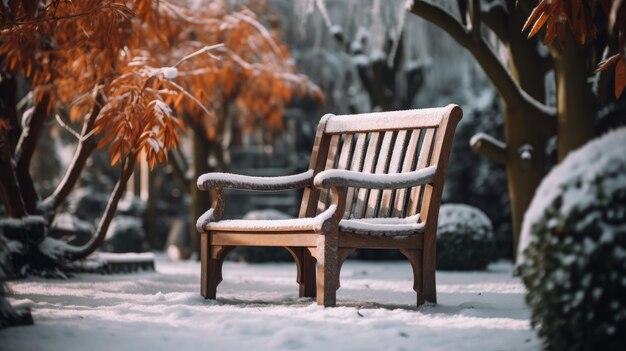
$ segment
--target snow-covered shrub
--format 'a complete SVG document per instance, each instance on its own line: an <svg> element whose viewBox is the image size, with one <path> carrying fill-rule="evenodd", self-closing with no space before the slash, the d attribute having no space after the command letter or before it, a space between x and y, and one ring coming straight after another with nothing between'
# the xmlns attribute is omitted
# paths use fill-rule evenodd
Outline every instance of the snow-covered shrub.
<svg viewBox="0 0 626 351"><path fill-rule="evenodd" d="M117 215L112 221L106 235L102 248L104 251L117 253L138 252L148 251L149 246L146 240L146 236L141 219L135 217L122 215Z"/></svg>
<svg viewBox="0 0 626 351"><path fill-rule="evenodd" d="M0 330L6 327L12 326L33 324L33 319L30 313L30 308L26 306L14 307L6 300L5 296L7 292L7 288L5 285L5 281L9 278L14 278L12 258L16 250L16 245L20 244L16 242L5 238L2 228L0 228Z"/></svg>
<svg viewBox="0 0 626 351"><path fill-rule="evenodd" d="M120 215L139 217L143 216L146 209L146 203L140 198L129 193L126 193L120 200L117 207L116 213Z"/></svg>
<svg viewBox="0 0 626 351"><path fill-rule="evenodd" d="M79 188L74 191L69 200L68 210L77 217L82 220L92 221L102 216L106 207L108 200L108 194L101 192L97 192L90 188Z"/></svg>
<svg viewBox="0 0 626 351"><path fill-rule="evenodd" d="M441 206L438 221L436 261L436 268L443 270L482 270L492 261L495 240L491 220L478 208L462 204L446 204Z"/></svg>
<svg viewBox="0 0 626 351"><path fill-rule="evenodd" d="M9 248L8 240L4 236L0 229L0 297L3 293L3 282L9 278L13 276L12 269L12 261L11 256L12 254Z"/></svg>
<svg viewBox="0 0 626 351"><path fill-rule="evenodd" d="M507 179L505 167L474 152L470 146L470 140L479 132L487 134L497 139L504 140L504 122L500 97L485 83L475 90L475 95L468 99L466 103L462 103L464 115L456 130L446 176L445 185L442 198L444 203L463 203L477 207L484 211L492 222L495 238L495 253L496 257L513 258L511 215L507 187ZM459 91L460 96L449 97L450 101L459 101L466 92Z"/></svg>
<svg viewBox="0 0 626 351"><path fill-rule="evenodd" d="M532 314L532 324L537 327L539 335L549 350L626 350L626 141L626 127L593 141L572 153L543 180L536 193L525 216L521 235L519 272L528 290L527 300Z"/></svg>
<svg viewBox="0 0 626 351"><path fill-rule="evenodd" d="M90 222L80 219L76 216L66 212L64 212L56 215L52 224L52 231L59 234L55 237L65 236L64 240L69 244L75 246L85 245L93 236L95 232L95 228Z"/></svg>

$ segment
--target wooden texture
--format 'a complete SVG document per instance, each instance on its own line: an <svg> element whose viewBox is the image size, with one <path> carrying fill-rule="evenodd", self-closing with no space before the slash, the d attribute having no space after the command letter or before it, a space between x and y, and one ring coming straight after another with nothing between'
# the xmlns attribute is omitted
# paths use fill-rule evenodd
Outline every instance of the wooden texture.
<svg viewBox="0 0 626 351"><path fill-rule="evenodd" d="M405 146L406 136L408 132L407 130L400 130L397 134L390 159L387 174L393 174L401 172L402 161L405 154ZM391 201L395 193L394 190L386 189L382 191L380 207L378 214L379 217L388 217L390 213L392 205Z"/></svg>
<svg viewBox="0 0 626 351"><path fill-rule="evenodd" d="M335 306L341 266L350 253L359 248L386 249L398 249L412 265L417 306L427 301L436 303L435 270L435 250L437 222L446 169L455 129L462 116L462 110L454 104L442 108L374 113L342 116L326 115L320 121L314 143L309 167L312 174L271 180L239 178L234 180L222 175L205 175L199 186L211 192L213 215L202 217L198 224L202 239L201 252L201 294L206 298L215 299L217 286L221 280L221 265L226 254L235 246L275 246L287 248L295 260L300 297L315 297L318 305ZM286 220L272 223L220 222L224 207L223 187L253 187L257 190L275 190L290 187L304 187L299 217L307 220L297 221ZM373 231L358 233L340 230L339 222L343 219L375 218L367 221L377 221ZM397 217L404 221L411 221L419 230L394 228L390 221L379 218Z"/></svg>
<svg viewBox="0 0 626 351"><path fill-rule="evenodd" d="M337 152L339 147L340 135L333 135L330 139L324 170L330 169L334 168L337 156ZM328 189L322 188L319 193L318 207L316 213L317 214L323 212L326 208L329 201L329 193Z"/></svg>
<svg viewBox="0 0 626 351"><path fill-rule="evenodd" d="M435 132L434 129L427 129L425 131L420 150L419 157L417 161L416 170L422 169L429 165L430 161L431 154L433 150L433 145ZM407 211L405 215L409 216L413 215L417 213L419 203L420 203L423 186L418 186L412 188L410 195L408 207Z"/></svg>
<svg viewBox="0 0 626 351"><path fill-rule="evenodd" d="M371 133L367 149L365 156L364 163L361 171L364 173L372 173L374 169L375 162L379 151L379 141L380 133ZM361 218L366 210L368 197L369 189L363 188L358 190L355 206L353 210L352 215L356 218Z"/></svg>
<svg viewBox="0 0 626 351"><path fill-rule="evenodd" d="M364 156L366 138L367 134L358 134L358 138L355 144L350 170L360 172L362 169L363 160ZM346 199L346 212L343 218L349 218L352 211L356 189L354 187L350 187L347 192Z"/></svg>
<svg viewBox="0 0 626 351"><path fill-rule="evenodd" d="M415 157L421 132L420 130L412 130L410 138L406 150L402 166L401 172L407 172L412 171L415 163ZM396 192L394 202L394 208L392 212L392 217L402 217L406 216L405 210L406 210L407 189L406 188L402 189L398 189Z"/></svg>
<svg viewBox="0 0 626 351"><path fill-rule="evenodd" d="M390 131L386 131L384 135L378 155L374 173L383 174L387 173L388 165L389 161L394 150L392 144L394 136L394 133ZM371 189L369 195L368 203L365 215L366 219L367 218L375 217L379 202L380 189Z"/></svg>
<svg viewBox="0 0 626 351"><path fill-rule="evenodd" d="M330 120L327 125L325 132L329 134L339 134L351 132L365 132L403 130L423 128L429 128L439 126L444 115L441 108L432 108L428 109L421 109L397 111L370 113L339 116Z"/></svg>

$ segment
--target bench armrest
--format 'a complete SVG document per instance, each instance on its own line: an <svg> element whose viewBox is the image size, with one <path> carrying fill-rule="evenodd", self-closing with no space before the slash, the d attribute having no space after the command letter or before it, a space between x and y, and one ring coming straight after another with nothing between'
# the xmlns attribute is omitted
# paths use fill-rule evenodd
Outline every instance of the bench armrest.
<svg viewBox="0 0 626 351"><path fill-rule="evenodd" d="M200 176L197 181L197 187L201 190L209 190L213 188L226 188L261 191L271 191L293 189L310 186L313 176L313 169L308 171L294 175L271 177L261 177L240 175L228 173L207 173Z"/></svg>
<svg viewBox="0 0 626 351"><path fill-rule="evenodd" d="M394 189L411 187L431 183L433 182L437 166L431 166L420 170L411 172L387 174L376 174L345 170L329 170L323 171L317 174L314 179L314 185L319 188L347 187L351 187L371 189Z"/></svg>

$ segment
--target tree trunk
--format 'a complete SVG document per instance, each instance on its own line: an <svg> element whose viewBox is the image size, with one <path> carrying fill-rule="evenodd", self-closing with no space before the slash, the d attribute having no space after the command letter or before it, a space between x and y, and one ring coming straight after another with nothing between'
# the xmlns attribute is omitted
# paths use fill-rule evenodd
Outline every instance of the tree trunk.
<svg viewBox="0 0 626 351"><path fill-rule="evenodd" d="M552 121L546 121L546 116L538 116L527 106L511 106L504 102L505 137L507 148L507 157L506 167L508 183L508 189L511 206L513 237L513 257L516 257L523 217L542 178L545 174L546 160L545 152L547 140L552 134L552 128L546 128ZM523 90L540 102L544 102L546 98L543 58L539 54L536 39L529 39L521 31L525 18L519 11L508 17L508 31L509 67L513 76ZM516 11L511 7L509 10Z"/></svg>
<svg viewBox="0 0 626 351"><path fill-rule="evenodd" d="M511 210L513 234L513 257L516 257L521 228L524 215L545 172L546 159L545 155L546 137L536 131L539 125L527 109L512 109L505 106L505 121L506 155L506 168L508 183L508 189L511 206Z"/></svg>
<svg viewBox="0 0 626 351"><path fill-rule="evenodd" d="M15 158L17 162L16 173L19 184L22 197L28 213L34 215L37 211L37 204L39 200L39 195L36 190L30 172L30 164L46 120L48 116L48 107L50 100L49 92L44 94L40 101L36 104L28 125L23 129L16 147Z"/></svg>
<svg viewBox="0 0 626 351"><path fill-rule="evenodd" d="M6 213L7 217L18 218L23 217L27 215L26 207L22 198L14 165L11 155L10 144L10 138L6 130L4 130L0 125L0 192Z"/></svg>
<svg viewBox="0 0 626 351"><path fill-rule="evenodd" d="M193 133L193 174L192 181L190 185L191 201L191 225L190 229L191 233L193 250L199 255L200 249L199 235L195 225L197 219L210 208L211 203L208 192L198 190L195 180L201 175L209 171L208 159L210 152L210 143L206 136L203 128L194 128Z"/></svg>
<svg viewBox="0 0 626 351"><path fill-rule="evenodd" d="M0 82L0 186L0 193L7 217L21 218L26 215L26 208L20 190L13 157L17 140L15 131L19 132L20 128L16 115L15 106L16 101L15 92L16 86L14 78L6 76ZM10 129L14 133L9 133Z"/></svg>
<svg viewBox="0 0 626 351"><path fill-rule="evenodd" d="M157 224L156 220L158 213L157 205L159 196L159 190L161 187L156 184L158 175L156 170L148 171L147 180L148 196L146 200L146 208L144 216L144 222L146 233L146 238L151 248L151 249L163 250L161 238L157 234Z"/></svg>
<svg viewBox="0 0 626 351"><path fill-rule="evenodd" d="M566 31L566 39L562 45L555 46L550 50L554 60L556 81L558 114L557 112L558 134L557 150L558 154L558 162L562 161L569 152L578 148L595 136L595 109L591 84L587 81L590 71L587 56L586 49L578 44L570 33Z"/></svg>
<svg viewBox="0 0 626 351"><path fill-rule="evenodd" d="M4 119L12 132L9 135L9 139L11 153L14 153L15 149L21 130L21 125L17 117L17 112L16 108L17 104L17 96L16 96L18 89L16 79L12 75L2 72L2 79L0 79L0 111L2 115L0 118ZM4 57L3 55L2 60L3 62Z"/></svg>

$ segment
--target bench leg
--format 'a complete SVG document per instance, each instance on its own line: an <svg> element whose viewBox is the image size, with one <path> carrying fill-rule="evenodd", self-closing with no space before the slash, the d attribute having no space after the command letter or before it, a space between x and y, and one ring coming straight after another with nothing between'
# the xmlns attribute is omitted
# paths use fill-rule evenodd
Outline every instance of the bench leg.
<svg viewBox="0 0 626 351"><path fill-rule="evenodd" d="M222 267L225 256L235 247L213 246L209 244L209 233L201 233L201 295L206 299L216 299L216 291L217 287L222 280Z"/></svg>
<svg viewBox="0 0 626 351"><path fill-rule="evenodd" d="M301 270L302 278L302 282L300 288L300 297L316 297L316 261L308 248L303 248L302 262Z"/></svg>
<svg viewBox="0 0 626 351"><path fill-rule="evenodd" d="M290 253L296 263L297 269L297 281L299 285L299 297L316 297L316 280L315 259L307 247L285 247Z"/></svg>
<svg viewBox="0 0 626 351"><path fill-rule="evenodd" d="M411 249L401 249L400 252L407 258L411 265L413 273L414 283L413 288L416 293L417 297L416 302L417 306L422 305L426 300L431 301L431 300L426 299L426 295L424 289L424 276L423 267L424 269L423 260L423 254L421 250ZM436 300L436 294L435 297Z"/></svg>
<svg viewBox="0 0 626 351"><path fill-rule="evenodd" d="M331 307L336 305L336 291L339 286L339 266L337 240L336 234L332 235L327 234L318 236L317 259L317 304Z"/></svg>
<svg viewBox="0 0 626 351"><path fill-rule="evenodd" d="M424 264L423 275L423 284L424 300L433 303L437 303L436 287L435 266L435 262L429 265L425 260Z"/></svg>

